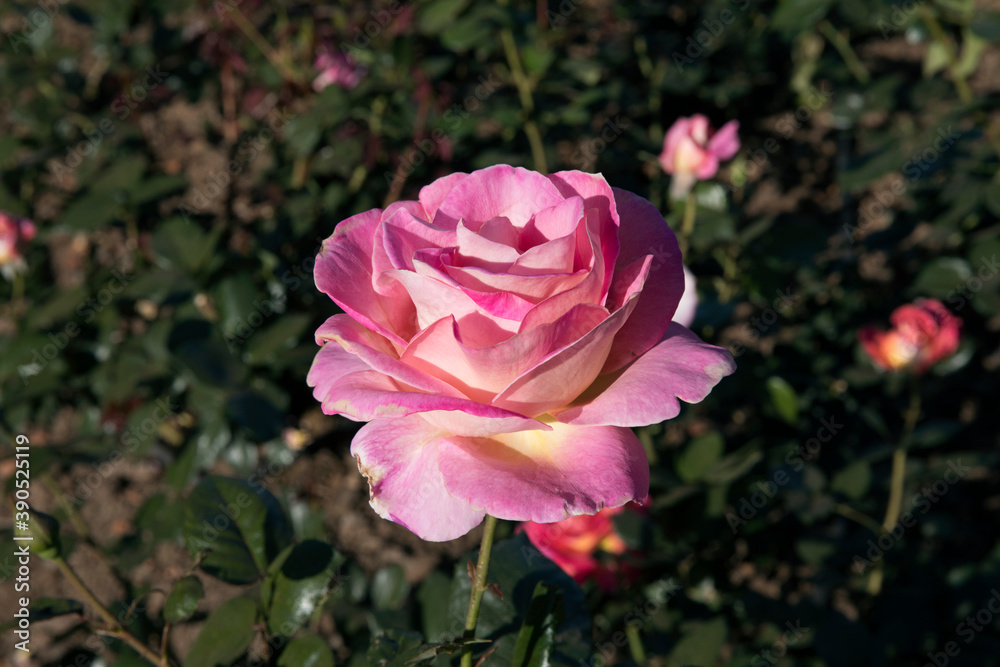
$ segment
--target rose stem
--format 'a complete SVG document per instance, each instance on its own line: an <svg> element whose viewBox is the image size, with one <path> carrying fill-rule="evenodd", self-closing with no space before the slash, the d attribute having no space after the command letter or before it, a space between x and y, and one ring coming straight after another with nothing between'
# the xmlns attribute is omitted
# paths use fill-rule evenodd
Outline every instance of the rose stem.
<svg viewBox="0 0 1000 667"><path fill-rule="evenodd" d="M479 556L472 585L469 604L463 638L468 639L474 639L482 598L487 586L486 582L495 530L498 522L497 518L487 514L484 524L484 529ZM461 667L472 667L472 645L467 645L462 648Z"/></svg>
<svg viewBox="0 0 1000 667"><path fill-rule="evenodd" d="M153 665L164 665L164 656L159 656L144 644L136 637L124 629L116 630L120 625L115 617L92 593L65 560L61 557L51 559L62 573L79 592L86 602L90 604L106 623L111 627L111 631L103 633L121 640L129 645Z"/></svg>
<svg viewBox="0 0 1000 667"><path fill-rule="evenodd" d="M920 414L921 401L917 383L914 379L911 383L911 394L909 407L904 415L904 426L894 453L891 476L890 495L884 519L882 525L882 531L888 533L893 529L899 519L905 480L905 469L907 454L907 449ZM883 567L884 559L881 559L869 582L869 594L876 595L880 592L883 578Z"/></svg>

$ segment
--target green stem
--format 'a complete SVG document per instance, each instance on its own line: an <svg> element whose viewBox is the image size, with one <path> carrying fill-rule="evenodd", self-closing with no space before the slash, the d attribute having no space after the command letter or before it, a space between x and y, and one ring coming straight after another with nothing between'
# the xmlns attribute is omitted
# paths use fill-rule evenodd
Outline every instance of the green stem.
<svg viewBox="0 0 1000 667"><path fill-rule="evenodd" d="M52 560L62 573L78 591L84 599L111 628L103 633L121 640L128 644L145 659L155 666L166 664L165 655L158 655L135 636L123 629L113 613L108 610L93 594L64 559L60 557Z"/></svg>
<svg viewBox="0 0 1000 667"><path fill-rule="evenodd" d="M522 114L524 121L524 129L530 143L535 170L543 174L547 173L547 166L541 134L536 122L531 117L534 107L531 82L523 69L512 31L508 29L504 29L501 34L505 55L514 81L517 88L522 108Z"/></svg>
<svg viewBox="0 0 1000 667"><path fill-rule="evenodd" d="M495 531L498 521L496 517L487 514L485 521L483 537L471 590L464 635L464 639L474 639L482 598L487 586L486 582ZM472 667L472 645L467 645L462 648L461 667Z"/></svg>
<svg viewBox="0 0 1000 667"><path fill-rule="evenodd" d="M686 257L691 237L693 233L697 207L696 197L693 190L686 195L685 206L680 232L679 243L683 259L688 259Z"/></svg>
<svg viewBox="0 0 1000 667"><path fill-rule="evenodd" d="M828 20L823 20L818 25L819 30L835 48L841 56L853 76L862 84L867 84L870 80L870 74L865 66L858 57L848 41L838 32Z"/></svg>
<svg viewBox="0 0 1000 667"><path fill-rule="evenodd" d="M917 383L915 379L911 383L911 393L909 406L904 416L904 425L898 444L894 452L893 458L890 487L890 495L882 525L882 532L890 532L896 525L900 517L905 480L905 472L907 452L921 410L921 399ZM868 591L873 595L880 593L884 572L884 557L878 563L869 581Z"/></svg>
<svg viewBox="0 0 1000 667"><path fill-rule="evenodd" d="M633 622L626 625L625 631L628 642L631 657L634 662L641 666L646 664L647 658L637 626Z"/></svg>

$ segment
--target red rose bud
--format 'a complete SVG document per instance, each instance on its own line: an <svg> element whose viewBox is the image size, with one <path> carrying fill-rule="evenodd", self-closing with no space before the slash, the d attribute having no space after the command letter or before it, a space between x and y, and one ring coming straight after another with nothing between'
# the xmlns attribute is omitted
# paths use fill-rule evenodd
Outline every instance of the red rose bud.
<svg viewBox="0 0 1000 667"><path fill-rule="evenodd" d="M912 304L908 304L895 309L890 318L893 328L888 331L879 330L872 326L866 326L859 331L858 336L863 347L876 365L889 371L903 371L921 374L934 364L954 354L958 347L962 321L951 313L940 301L933 299L921 299Z"/></svg>

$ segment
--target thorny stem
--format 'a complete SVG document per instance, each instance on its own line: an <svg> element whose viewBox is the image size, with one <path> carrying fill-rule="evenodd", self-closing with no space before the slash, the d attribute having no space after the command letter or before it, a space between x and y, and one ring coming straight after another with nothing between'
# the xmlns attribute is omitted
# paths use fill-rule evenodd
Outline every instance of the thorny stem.
<svg viewBox="0 0 1000 667"><path fill-rule="evenodd" d="M470 600L466 619L464 639L474 639L482 598L487 586L486 582L495 531L498 521L496 517L487 514L484 525L484 531L477 565L475 571L475 577L471 587ZM462 648L461 667L472 667L472 645L467 645Z"/></svg>
<svg viewBox="0 0 1000 667"><path fill-rule="evenodd" d="M111 629L102 633L119 639L129 645L145 659L155 666L168 664L166 660L166 654L158 655L136 637L121 627L114 614L105 607L93 594L66 561L61 556L52 560L69 581L79 592L84 599L108 625Z"/></svg>

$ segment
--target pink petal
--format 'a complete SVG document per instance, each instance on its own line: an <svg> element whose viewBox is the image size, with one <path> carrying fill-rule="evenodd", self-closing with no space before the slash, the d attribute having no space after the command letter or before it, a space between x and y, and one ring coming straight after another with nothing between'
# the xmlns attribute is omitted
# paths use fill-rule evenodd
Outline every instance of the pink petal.
<svg viewBox="0 0 1000 667"><path fill-rule="evenodd" d="M582 393L596 378L605 361L617 334L633 313L639 301L640 295L638 291L634 291L623 306L577 340L544 360L499 392L491 404L529 416L540 415L566 405ZM640 286L647 277L649 260L636 282L636 287Z"/></svg>
<svg viewBox="0 0 1000 667"><path fill-rule="evenodd" d="M499 216L507 217L516 227L523 227L536 212L558 204L563 198L556 189L543 175L521 168L515 168L508 165L496 165L472 173L458 183L441 203L436 215L454 226L461 219L473 229L473 223L481 223Z"/></svg>
<svg viewBox="0 0 1000 667"><path fill-rule="evenodd" d="M373 288L373 271L374 241L382 211L375 209L344 220L338 224L332 236L326 239L317 257L314 271L317 288L328 295L347 313L360 323L399 344L403 344L415 331L415 316L413 304L402 288L390 285L379 293Z"/></svg>
<svg viewBox="0 0 1000 667"><path fill-rule="evenodd" d="M699 403L721 379L735 371L736 364L727 350L704 343L694 334L680 324L672 323L662 341L621 371L611 375L603 375L569 407L552 412L559 421L580 425L645 426L675 417L680 411L678 398L688 403Z"/></svg>
<svg viewBox="0 0 1000 667"><path fill-rule="evenodd" d="M487 237L469 229L460 220L456 230L456 242L458 259L465 265L477 266L492 270L503 271L507 270L519 257L518 251L510 245ZM495 228L499 225L494 224L491 228Z"/></svg>
<svg viewBox="0 0 1000 667"><path fill-rule="evenodd" d="M426 222L415 216L411 210L400 208L390 215L390 209L386 210L379 230L376 234L375 245L384 251L384 255L376 255L376 261L373 262L376 273L394 268L413 271L413 256L419 250L429 248L443 248L453 246L457 240L455 231L441 228ZM378 261L379 256L385 257L385 263Z"/></svg>
<svg viewBox="0 0 1000 667"><path fill-rule="evenodd" d="M444 220L440 221L436 220L436 214L441 204L450 192L469 175L465 173L457 172L440 178L420 190L418 198L426 214L424 218L428 221L444 225ZM458 220L454 220L449 228L454 228L454 224Z"/></svg>
<svg viewBox="0 0 1000 667"><path fill-rule="evenodd" d="M589 304L580 304L557 321L531 329L490 347L478 348L468 346L463 343L453 317L442 319L416 336L401 356L401 361L446 382L474 400L488 404L498 392L549 355L578 340L609 316L602 307Z"/></svg>
<svg viewBox="0 0 1000 667"><path fill-rule="evenodd" d="M653 260L649 274L633 314L618 333L602 374L615 371L642 354L663 337L684 291L684 279L680 252L676 238L657 209L645 199L626 191L614 189L619 217L624 221L620 237L621 249L615 269L616 273L627 267L640 257L651 256Z"/></svg>
<svg viewBox="0 0 1000 667"><path fill-rule="evenodd" d="M570 196L557 205L538 212L525 227L521 236L522 249L526 249L556 239L568 236L574 233L584 216L584 200L578 196Z"/></svg>
<svg viewBox="0 0 1000 667"><path fill-rule="evenodd" d="M317 333L317 341L326 342L317 355L307 377L308 385L314 387L314 395L327 414L340 414L357 421L421 413L441 424L448 423L450 432L470 435L542 428L541 423L518 414L470 400L449 384L397 359L390 344L344 315L337 315L330 318Z"/></svg>
<svg viewBox="0 0 1000 667"><path fill-rule="evenodd" d="M613 278L611 268L618 258L620 250L620 221L625 219L620 215L614 191L601 174L588 174L576 171L554 173L548 177L564 196L568 198L574 195L584 198L585 215L589 226L594 227L593 232L598 241L603 259L601 293L602 303Z"/></svg>
<svg viewBox="0 0 1000 667"><path fill-rule="evenodd" d="M690 119L682 117L676 120L666 134L663 149L658 159L661 166L666 173L671 174L675 173L677 151L682 141L690 138Z"/></svg>
<svg viewBox="0 0 1000 667"><path fill-rule="evenodd" d="M740 147L740 143L738 135L739 125L738 121L733 120L722 126L708 142L707 146L708 150L716 156L719 161L725 161L731 159L738 151Z"/></svg>
<svg viewBox="0 0 1000 667"><path fill-rule="evenodd" d="M485 512L450 494L447 490L439 465L439 430L418 416L396 419L377 419L362 427L352 442L351 452L357 459L359 469L368 480L370 488L370 505L381 517L403 525L424 540L441 542L460 537L478 525L484 518Z"/></svg>
<svg viewBox="0 0 1000 667"><path fill-rule="evenodd" d="M685 327L690 327L695 317L698 304L697 287L696 278L692 272L685 266L683 269L685 281L684 291L673 317L673 321L680 324Z"/></svg>
<svg viewBox="0 0 1000 667"><path fill-rule="evenodd" d="M628 429L612 427L579 427L554 423L550 432L528 431L485 438L449 437L440 442L440 468L447 488L452 495L499 518L518 521L555 522L578 514L592 514L606 507L616 507L648 495L649 469L645 453L636 436Z"/></svg>

